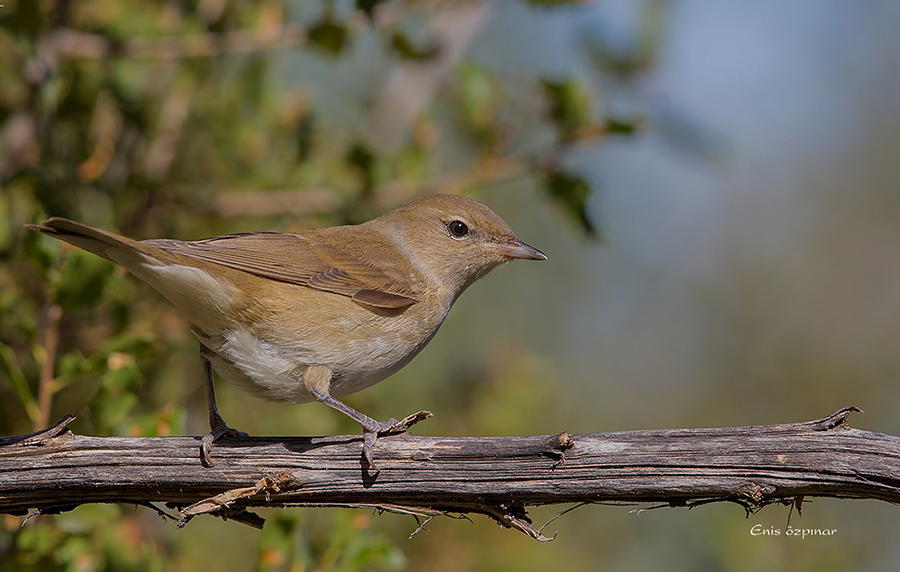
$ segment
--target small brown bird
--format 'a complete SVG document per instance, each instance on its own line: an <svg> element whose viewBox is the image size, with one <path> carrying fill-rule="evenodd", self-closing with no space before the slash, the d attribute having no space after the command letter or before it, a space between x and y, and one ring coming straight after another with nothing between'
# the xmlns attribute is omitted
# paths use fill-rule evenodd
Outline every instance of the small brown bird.
<svg viewBox="0 0 900 572"><path fill-rule="evenodd" d="M211 432L201 440L201 459L212 466L209 454L213 442L223 435L247 436L228 427L216 409L212 368L247 392L265 399L295 403L319 401L351 417L364 428L364 456L374 471L373 447L378 435L399 433L431 414L423 411L399 421L378 422L335 399L378 383L403 367L433 338L455 300L469 285L499 265L514 259L546 260L545 254L519 240L506 223L484 204L461 196L437 195L418 198L364 224L286 233L239 233L190 242L165 239L137 241L56 216L30 228L66 241L119 264L167 297L191 324L191 331L198 339L204 368Z"/></svg>

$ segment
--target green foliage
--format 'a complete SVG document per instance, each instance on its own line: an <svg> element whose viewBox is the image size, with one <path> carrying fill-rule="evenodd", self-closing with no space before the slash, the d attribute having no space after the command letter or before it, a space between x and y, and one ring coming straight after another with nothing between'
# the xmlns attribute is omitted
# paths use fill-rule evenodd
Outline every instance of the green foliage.
<svg viewBox="0 0 900 572"><path fill-rule="evenodd" d="M551 104L550 115L564 138L577 137L581 132L590 127L592 120L592 106L594 99L583 83L573 79L567 79L563 81L556 81L544 80L543 84Z"/></svg>
<svg viewBox="0 0 900 572"><path fill-rule="evenodd" d="M51 519L45 518L38 522L30 522L18 530L11 528L14 522L9 518L0 529L1 536L8 544L5 548L4 569L10 572L39 571L43 572L118 571L166 571L165 559L167 555L164 547L155 542L150 530L153 522L138 517L131 508L99 505L80 507L76 512ZM4 552L0 551L0 559Z"/></svg>
<svg viewBox="0 0 900 572"><path fill-rule="evenodd" d="M313 569L337 572L352 572L368 570L401 570L405 568L405 560L401 551L390 543L383 535L373 530L371 514L360 511L343 511L300 521L295 515L281 514L269 520L257 543L256 572L283 570L290 563L303 569Z"/></svg>
<svg viewBox="0 0 900 572"><path fill-rule="evenodd" d="M386 2L388 0L356 0L355 3L356 7L370 17L373 15L373 11L380 5Z"/></svg>
<svg viewBox="0 0 900 572"><path fill-rule="evenodd" d="M587 204L591 191L590 185L580 176L554 169L546 173L546 186L548 194L554 199L569 219L577 224L584 233L590 236L597 236L598 230L588 214L587 209Z"/></svg>
<svg viewBox="0 0 900 572"><path fill-rule="evenodd" d="M431 44L421 47L417 46L413 40L411 40L408 34L401 31L395 31L392 36L391 48L403 57L412 60L427 60L432 58L439 54L440 50L436 44Z"/></svg>
<svg viewBox="0 0 900 572"><path fill-rule="evenodd" d="M309 38L312 42L334 56L339 55L344 47L348 34L347 28L327 19L312 27L308 32Z"/></svg>
<svg viewBox="0 0 900 572"><path fill-rule="evenodd" d="M498 112L503 104L503 95L500 82L486 70L469 61L457 69L457 106L459 119L466 132L476 141L483 152L489 152L497 146L501 130L500 118Z"/></svg>
<svg viewBox="0 0 900 572"><path fill-rule="evenodd" d="M432 24L443 13L426 5L358 0L352 7L325 2L315 15L289 3L65 1L8 1L0 12L0 416L0 435L37 431L68 411L79 414L74 430L93 434L184 435L190 394L201 391L188 327L159 296L106 260L23 228L47 216L67 216L138 238L170 236L193 238L244 229L278 229L359 222L421 192L474 192L498 182L536 182L543 195L590 237L599 233L587 210L592 187L578 174L554 169L575 145L600 142L608 133L632 133L638 122L610 117L598 104L594 85L601 77L549 80L508 76L471 58L450 62L438 85L411 86L429 97L398 129L405 135L398 146L384 145L380 133L359 126L377 124L378 90L398 68L424 70L446 53ZM86 506L60 517L0 520L0 568L11 570L169 570L173 548L158 538L156 518L127 508ZM345 512L317 521L300 512L274 516L258 540L256 569L395 570L404 567L403 553L370 527L370 516ZM606 82L618 73L602 71Z"/></svg>

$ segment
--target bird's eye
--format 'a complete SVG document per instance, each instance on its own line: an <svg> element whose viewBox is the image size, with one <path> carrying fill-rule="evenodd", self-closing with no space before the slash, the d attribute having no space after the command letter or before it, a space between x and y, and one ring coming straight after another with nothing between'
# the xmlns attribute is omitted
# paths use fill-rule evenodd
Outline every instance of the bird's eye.
<svg viewBox="0 0 900 572"><path fill-rule="evenodd" d="M468 226L464 223L458 220L454 220L448 223L447 227L452 236L459 238L463 237L467 235L469 231Z"/></svg>

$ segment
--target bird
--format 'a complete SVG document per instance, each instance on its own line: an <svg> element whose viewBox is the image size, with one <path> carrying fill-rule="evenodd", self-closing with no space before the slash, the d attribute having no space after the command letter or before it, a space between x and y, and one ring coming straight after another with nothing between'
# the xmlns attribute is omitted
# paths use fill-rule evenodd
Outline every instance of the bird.
<svg viewBox="0 0 900 572"><path fill-rule="evenodd" d="M229 427L218 412L215 399L214 370L249 394L268 400L297 404L318 401L359 422L363 431L363 458L375 472L374 446L379 436L401 433L432 413L424 410L400 420L377 421L338 400L388 378L411 361L435 335L455 301L470 285L499 265L516 259L547 260L547 255L517 238L506 222L480 201L457 195L436 194L418 197L362 224L287 232L244 232L191 241L171 239L135 240L58 216L27 227L86 250L117 263L165 296L190 324L190 332L199 340L211 432L201 439L200 460L204 466L214 466L210 452L214 442L223 436L244 437L248 434Z"/></svg>

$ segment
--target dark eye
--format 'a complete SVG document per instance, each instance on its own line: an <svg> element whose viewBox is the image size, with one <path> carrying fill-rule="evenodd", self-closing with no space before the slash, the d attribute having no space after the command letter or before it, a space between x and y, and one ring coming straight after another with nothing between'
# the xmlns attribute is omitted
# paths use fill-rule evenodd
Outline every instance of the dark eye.
<svg viewBox="0 0 900 572"><path fill-rule="evenodd" d="M466 224L458 220L454 220L449 222L447 226L450 233L455 237L460 238L465 236L468 234L469 230Z"/></svg>

